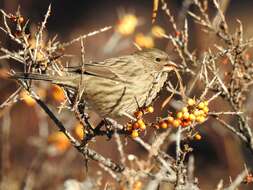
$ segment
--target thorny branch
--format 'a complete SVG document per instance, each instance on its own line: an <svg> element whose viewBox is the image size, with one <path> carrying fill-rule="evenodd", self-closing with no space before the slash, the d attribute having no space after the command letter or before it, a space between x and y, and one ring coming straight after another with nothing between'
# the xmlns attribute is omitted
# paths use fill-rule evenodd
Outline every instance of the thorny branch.
<svg viewBox="0 0 253 190"><path fill-rule="evenodd" d="M169 9L165 0L161 0L161 9L166 13L173 30L173 34L163 34L164 39L171 43L180 61L179 66L181 74L185 74L192 77L191 82L185 84L181 76L177 74L179 81L177 86L168 81L166 90L179 97L177 102L170 96L169 101L174 109L179 110L184 109L190 112L202 110L197 108L204 101L208 104L221 98L230 104L231 110L208 111L205 117L200 121L187 122L183 119L174 119L182 123L172 123L176 128L176 136L172 129L160 133L148 143L139 137L132 139L148 153L147 160L143 160L133 155L126 155L121 137L129 137L129 132L126 127L109 118L105 118L97 127L93 127L89 120L89 116L85 111L85 102L81 102L82 92L74 92L66 89L67 99L61 107L75 113L77 119L81 124L85 134L81 142L74 137L42 99L35 93L33 80L17 80L20 86L5 102L0 105L2 111L20 99L19 93L24 88L56 125L60 131L64 133L74 147L87 159L94 160L118 182L125 183L130 190L135 183L144 179L151 179L145 189L158 189L162 182L170 183L178 190L188 189L192 190L199 189L197 180L194 176L194 157L190 157L187 164L186 158L193 149L186 143L194 138L199 138L198 128L200 124L211 118L215 119L223 126L244 142L253 153L253 137L245 111L244 106L253 78L252 62L245 57L245 52L253 46L253 42L244 38L242 24L238 21L239 26L235 33L230 33L224 14L226 5L221 6L217 0L212 1L217 10L216 18L211 21L208 11L208 1L193 0L191 4L198 8L198 13L187 11L193 20L208 32L213 32L224 44L211 47L199 57L189 49L189 32L187 19L185 19L183 28L178 27L176 20ZM0 29L13 41L20 45L20 49L13 51L1 46L0 50L3 54L0 59L11 59L24 65L24 72L34 73L56 73L60 75L64 68L62 64L64 53L64 48L76 42L81 42L81 54L82 66L85 65L84 39L106 31L112 28L111 26L83 35L68 42L62 43L53 38L46 43L43 34L49 17L51 13L51 5L48 10L35 36L26 33L27 21L26 24L19 10L13 15L1 10L3 17L3 25ZM106 136L110 139L114 135L120 157L120 165L114 162L88 147L90 141L99 136ZM236 189L242 182L248 173L244 171L226 188L220 182L217 189ZM167 116L149 125L159 128L166 128L166 122L174 116L170 111ZM174 158L160 147L172 142L176 142L176 157ZM203 88L201 95L196 97L197 102L193 104L185 101L191 100L194 88L200 83ZM220 67L220 62L225 59L231 66L231 70L225 75ZM223 120L223 116L229 116L238 120L238 128ZM17 25L14 30L9 26L9 22L13 22ZM30 38L35 38L35 45L30 43Z"/></svg>

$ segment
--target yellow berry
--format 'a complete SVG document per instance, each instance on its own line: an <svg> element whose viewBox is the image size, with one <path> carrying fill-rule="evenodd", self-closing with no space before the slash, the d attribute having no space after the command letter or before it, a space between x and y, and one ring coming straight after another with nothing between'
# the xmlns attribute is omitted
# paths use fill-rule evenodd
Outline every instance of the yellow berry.
<svg viewBox="0 0 253 190"><path fill-rule="evenodd" d="M144 124L142 125L140 125L140 129L143 130L147 129L146 128L146 125Z"/></svg>
<svg viewBox="0 0 253 190"><path fill-rule="evenodd" d="M197 116L196 119L197 122L201 123L205 121L205 117L203 116Z"/></svg>
<svg viewBox="0 0 253 190"><path fill-rule="evenodd" d="M183 113L182 112L178 112L177 114L177 118L180 119L183 117Z"/></svg>
<svg viewBox="0 0 253 190"><path fill-rule="evenodd" d="M126 36L132 34L135 30L136 27L138 23L138 20L136 16L132 14L127 14L123 16L120 20L117 26L116 27L116 31L122 35Z"/></svg>
<svg viewBox="0 0 253 190"><path fill-rule="evenodd" d="M138 119L137 122L139 125L143 125L144 124L145 125L144 121L142 119Z"/></svg>
<svg viewBox="0 0 253 190"><path fill-rule="evenodd" d="M197 134L194 136L196 140L201 140L202 138L203 137L199 134Z"/></svg>
<svg viewBox="0 0 253 190"><path fill-rule="evenodd" d="M171 116L170 115L167 119L169 123L172 123L174 120L175 119Z"/></svg>
<svg viewBox="0 0 253 190"><path fill-rule="evenodd" d="M205 101L203 102L205 106L208 106L209 102L207 101Z"/></svg>
<svg viewBox="0 0 253 190"><path fill-rule="evenodd" d="M29 92L24 91L21 91L20 96L23 101L29 106L33 106L37 103L36 102L28 93Z"/></svg>
<svg viewBox="0 0 253 190"><path fill-rule="evenodd" d="M189 114L189 120L191 121L195 121L196 117L194 114Z"/></svg>
<svg viewBox="0 0 253 190"><path fill-rule="evenodd" d="M137 130L133 130L131 134L132 138L135 138L139 136L139 134Z"/></svg>
<svg viewBox="0 0 253 190"><path fill-rule="evenodd" d="M204 116L205 114L206 113L202 110L199 110L199 116Z"/></svg>
<svg viewBox="0 0 253 190"><path fill-rule="evenodd" d="M141 33L140 33L136 35L135 38L135 43L141 47L146 48L150 48L154 47L154 38L153 40L152 36L145 35Z"/></svg>
<svg viewBox="0 0 253 190"><path fill-rule="evenodd" d="M188 112L188 108L187 107L183 107L182 110L183 114L184 113Z"/></svg>
<svg viewBox="0 0 253 190"><path fill-rule="evenodd" d="M196 101L195 100L191 98L190 100L189 98L187 104L190 106L192 106L196 104Z"/></svg>
<svg viewBox="0 0 253 190"><path fill-rule="evenodd" d="M162 27L158 26L153 26L151 32L153 36L154 34L154 37L158 38L162 38L165 33L165 31Z"/></svg>
<svg viewBox="0 0 253 190"><path fill-rule="evenodd" d="M188 112L184 112L186 113L183 113L183 119L188 119L190 115Z"/></svg>
<svg viewBox="0 0 253 190"><path fill-rule="evenodd" d="M147 112L152 113L154 112L154 107L152 106L148 106L150 107L147 107L146 111L147 109Z"/></svg>
<svg viewBox="0 0 253 190"><path fill-rule="evenodd" d="M139 126L140 129L145 130L146 128L146 126L143 120L142 119L138 119L137 122Z"/></svg>
<svg viewBox="0 0 253 190"><path fill-rule="evenodd" d="M172 125L175 127L179 127L181 123L181 121L177 119L173 121Z"/></svg>
<svg viewBox="0 0 253 190"><path fill-rule="evenodd" d="M200 113L198 109L196 109L195 111L194 109L193 115L196 117L200 115L199 113Z"/></svg>
<svg viewBox="0 0 253 190"><path fill-rule="evenodd" d="M199 110L200 109L203 109L205 106L206 105L202 102L201 101L198 105Z"/></svg>
<svg viewBox="0 0 253 190"><path fill-rule="evenodd" d="M161 122L160 122L159 126L164 129L168 128L168 124L164 121L163 121Z"/></svg>
<svg viewBox="0 0 253 190"><path fill-rule="evenodd" d="M203 109L204 113L208 113L209 111L209 109L206 105Z"/></svg>

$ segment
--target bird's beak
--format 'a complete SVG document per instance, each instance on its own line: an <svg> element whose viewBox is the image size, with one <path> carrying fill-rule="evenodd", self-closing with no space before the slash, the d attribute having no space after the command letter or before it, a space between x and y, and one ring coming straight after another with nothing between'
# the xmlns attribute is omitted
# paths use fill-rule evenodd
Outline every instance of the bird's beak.
<svg viewBox="0 0 253 190"><path fill-rule="evenodd" d="M171 61L169 61L166 65L165 63L164 70L167 71L177 70L178 68L177 64Z"/></svg>

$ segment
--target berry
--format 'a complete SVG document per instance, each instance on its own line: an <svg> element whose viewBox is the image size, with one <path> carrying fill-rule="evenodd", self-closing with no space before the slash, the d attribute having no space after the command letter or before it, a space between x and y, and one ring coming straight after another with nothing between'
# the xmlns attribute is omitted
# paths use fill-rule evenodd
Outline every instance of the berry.
<svg viewBox="0 0 253 190"><path fill-rule="evenodd" d="M184 113L188 112L188 108L187 107L183 107L182 110L183 114Z"/></svg>
<svg viewBox="0 0 253 190"><path fill-rule="evenodd" d="M171 123L175 120L174 119L172 116L169 116L167 119L168 122Z"/></svg>
<svg viewBox="0 0 253 190"><path fill-rule="evenodd" d="M134 114L135 117L137 118L141 118L143 116L143 112L141 111L136 111Z"/></svg>
<svg viewBox="0 0 253 190"><path fill-rule="evenodd" d="M173 121L172 125L175 127L179 127L181 123L181 121L177 119Z"/></svg>
<svg viewBox="0 0 253 190"><path fill-rule="evenodd" d="M194 114L189 114L189 120L191 121L195 121L196 117Z"/></svg>
<svg viewBox="0 0 253 190"><path fill-rule="evenodd" d="M189 106L192 106L196 104L196 101L193 99L189 99L187 103Z"/></svg>
<svg viewBox="0 0 253 190"><path fill-rule="evenodd" d="M133 130L131 134L132 138L135 138L139 136L139 134L137 130Z"/></svg>
<svg viewBox="0 0 253 190"><path fill-rule="evenodd" d="M199 110L200 109L203 109L205 106L204 102L200 102L198 105Z"/></svg>
<svg viewBox="0 0 253 190"><path fill-rule="evenodd" d="M188 112L184 112L186 113L183 113L183 119L188 119L190 115Z"/></svg>
<svg viewBox="0 0 253 190"><path fill-rule="evenodd" d="M163 121L161 122L160 122L159 126L164 129L168 128L168 124L164 121Z"/></svg>
<svg viewBox="0 0 253 190"><path fill-rule="evenodd" d="M196 140L201 140L202 138L203 137L199 134L197 134L194 136Z"/></svg>
<svg viewBox="0 0 253 190"><path fill-rule="evenodd" d="M183 117L183 113L182 112L178 112L177 114L177 118L180 119Z"/></svg>
<svg viewBox="0 0 253 190"><path fill-rule="evenodd" d="M150 107L147 107L146 111L150 113L153 113L154 111L154 110L153 106L148 106Z"/></svg>

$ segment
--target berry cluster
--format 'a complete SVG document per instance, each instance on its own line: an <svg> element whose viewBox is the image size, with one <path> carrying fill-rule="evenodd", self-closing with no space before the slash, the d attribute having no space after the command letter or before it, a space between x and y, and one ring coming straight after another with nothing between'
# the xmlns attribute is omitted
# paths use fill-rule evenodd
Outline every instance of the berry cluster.
<svg viewBox="0 0 253 190"><path fill-rule="evenodd" d="M137 111L134 114L134 115L136 119L133 123L129 123L127 126L127 129L130 133L133 138L138 137L140 132L145 131L146 127L146 125L143 119L143 115L147 114L148 113L152 113L154 112L154 108L152 106L148 106L150 107L141 108Z"/></svg>
<svg viewBox="0 0 253 190"><path fill-rule="evenodd" d="M181 109L180 111L173 115L174 114L169 114L169 116L163 119L161 119L156 123L152 125L157 129L166 129L171 126L176 128L180 126L185 127L189 126L193 124L202 123L206 120L209 110L208 105L208 101L206 101L196 102L195 99L188 99L186 106ZM141 132L146 130L146 125L143 119L143 115L147 113L151 113L154 112L154 108L151 106L148 107L140 109L134 113L134 115L136 119L134 122L130 123L127 125L127 129L133 138L138 137L140 133ZM196 132L195 139L199 140L201 139L201 135L197 133Z"/></svg>
<svg viewBox="0 0 253 190"><path fill-rule="evenodd" d="M206 119L208 111L209 113L208 103L207 101L196 103L197 102L193 99L189 99L186 106L182 108L179 112L177 112L176 116L173 117L172 114L170 115L166 118L159 121L159 123L154 125L154 127L158 129L160 128L165 129L169 127L169 126L176 127L182 126L183 127L189 126L195 122L199 123L203 123Z"/></svg>

